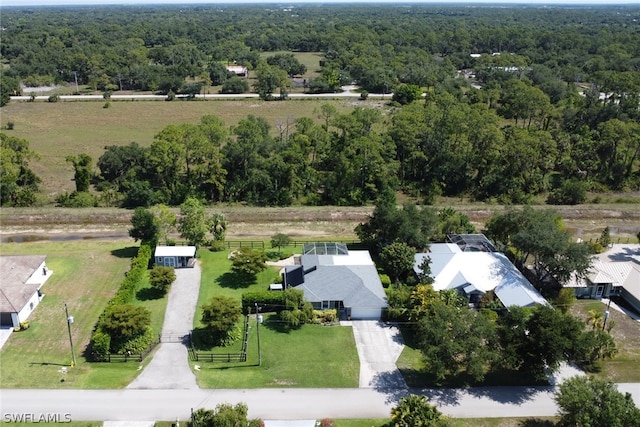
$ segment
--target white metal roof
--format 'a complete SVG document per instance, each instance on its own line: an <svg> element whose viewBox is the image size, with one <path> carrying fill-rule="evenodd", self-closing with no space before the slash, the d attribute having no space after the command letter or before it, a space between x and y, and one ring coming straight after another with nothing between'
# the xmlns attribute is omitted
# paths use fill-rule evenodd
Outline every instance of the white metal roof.
<svg viewBox="0 0 640 427"><path fill-rule="evenodd" d="M195 257L196 247L194 246L156 246L155 252L154 256L159 257L169 257L173 256L188 257Z"/></svg>
<svg viewBox="0 0 640 427"><path fill-rule="evenodd" d="M433 288L438 291L446 289L467 288L471 287L483 292L495 290L498 297L506 307L514 305L523 306L529 306L535 304L547 304L544 299L504 254L497 252L462 252L456 245L446 244L431 244L429 253L416 254L414 258L414 271L418 272L420 264L425 257L431 257L431 269L434 279Z"/></svg>

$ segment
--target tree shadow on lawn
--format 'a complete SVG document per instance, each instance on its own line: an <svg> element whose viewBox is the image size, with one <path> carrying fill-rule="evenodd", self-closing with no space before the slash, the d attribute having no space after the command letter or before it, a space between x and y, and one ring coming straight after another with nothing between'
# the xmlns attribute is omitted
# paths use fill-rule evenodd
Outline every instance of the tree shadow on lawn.
<svg viewBox="0 0 640 427"><path fill-rule="evenodd" d="M272 331L287 334L289 334L293 331L299 329L302 325L299 327L293 327L281 320L278 313L272 313L267 316L266 314L261 326Z"/></svg>
<svg viewBox="0 0 640 427"><path fill-rule="evenodd" d="M139 247L135 246L132 246L128 247L117 249L111 251L111 255L112 255L119 258L132 258L136 256L138 251Z"/></svg>
<svg viewBox="0 0 640 427"><path fill-rule="evenodd" d="M137 290L136 297L139 301L143 301L154 300L163 298L167 294L158 289L151 287L148 287Z"/></svg>
<svg viewBox="0 0 640 427"><path fill-rule="evenodd" d="M257 279L255 275L251 275L232 272L226 272L214 280L221 287L226 288L237 289L246 288L256 283Z"/></svg>

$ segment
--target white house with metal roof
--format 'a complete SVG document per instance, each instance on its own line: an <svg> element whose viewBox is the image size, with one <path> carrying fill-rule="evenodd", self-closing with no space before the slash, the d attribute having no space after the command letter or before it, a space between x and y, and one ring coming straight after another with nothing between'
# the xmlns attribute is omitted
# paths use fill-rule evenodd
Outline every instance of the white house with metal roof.
<svg viewBox="0 0 640 427"><path fill-rule="evenodd" d="M598 299L615 295L619 295L640 312L640 244L613 244L604 252L593 257L591 266L585 277L578 277L574 274L565 287L574 288L577 298L591 298Z"/></svg>
<svg viewBox="0 0 640 427"><path fill-rule="evenodd" d="M485 292L493 291L505 307L515 306L526 307L548 303L504 254L492 250L494 246L483 236L475 234L474 239L464 239L454 243L437 243L431 244L427 253L419 253L414 256L414 273L419 274L423 272L421 266L426 258L430 259L431 275L434 279L433 288L437 291L449 289L455 289L468 298L471 303L477 303ZM475 244L482 240L478 236L482 236L487 243Z"/></svg>
<svg viewBox="0 0 640 427"><path fill-rule="evenodd" d="M29 317L43 297L41 290L42 285L52 276L53 272L46 267L46 255L31 255L29 256L0 256L0 325L4 327L17 327Z"/></svg>
<svg viewBox="0 0 640 427"><path fill-rule="evenodd" d="M388 306L385 292L376 268L368 251L358 250L354 251L348 250L344 244L319 244L305 245L304 253L300 258L300 265L285 266L284 277L284 283L286 287L294 287L303 291L305 300L311 302L315 309L336 309L342 318L359 319L381 319L383 312Z"/></svg>
<svg viewBox="0 0 640 427"><path fill-rule="evenodd" d="M156 246L154 254L155 265L176 268L194 267L195 263L196 251L196 246Z"/></svg>

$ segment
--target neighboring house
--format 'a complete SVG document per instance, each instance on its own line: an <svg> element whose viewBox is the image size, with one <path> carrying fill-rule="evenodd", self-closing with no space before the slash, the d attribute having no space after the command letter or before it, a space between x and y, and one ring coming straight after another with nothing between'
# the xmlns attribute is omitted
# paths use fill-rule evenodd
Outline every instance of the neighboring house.
<svg viewBox="0 0 640 427"><path fill-rule="evenodd" d="M585 277L580 278L574 275L565 287L574 288L577 298L590 298L597 299L617 295L623 298L640 312L640 244L613 244L604 252L594 256L591 267Z"/></svg>
<svg viewBox="0 0 640 427"><path fill-rule="evenodd" d="M491 243L483 234L472 235L452 235L447 238L453 243L435 243L430 245L428 253L417 253L414 258L414 272L418 274L422 273L421 265L426 257L430 258L431 275L434 279L433 288L437 291L448 289L456 289L459 293L467 298L471 304L477 304L481 298L486 292L493 291L505 307L515 306L526 307L548 303L504 254L497 252Z"/></svg>
<svg viewBox="0 0 640 427"><path fill-rule="evenodd" d="M46 267L46 255L33 255L31 256L0 256L0 325L4 327L17 327L29 317L43 297L41 290L42 286L54 272Z"/></svg>
<svg viewBox="0 0 640 427"><path fill-rule="evenodd" d="M226 67L227 71L235 74L240 77L247 77L248 75L248 68L244 66L236 65L227 65Z"/></svg>
<svg viewBox="0 0 640 427"><path fill-rule="evenodd" d="M285 288L294 287L303 291L305 300L311 302L315 309L336 309L342 319L369 319L378 320L382 318L383 311L388 307L386 296L376 268L368 251L349 251L345 244L327 243L317 243L315 244L305 244L303 253L298 260L299 264L285 267L284 275L284 282Z"/></svg>
<svg viewBox="0 0 640 427"><path fill-rule="evenodd" d="M177 268L193 267L195 265L196 247L194 246L156 246L154 256L156 265Z"/></svg>

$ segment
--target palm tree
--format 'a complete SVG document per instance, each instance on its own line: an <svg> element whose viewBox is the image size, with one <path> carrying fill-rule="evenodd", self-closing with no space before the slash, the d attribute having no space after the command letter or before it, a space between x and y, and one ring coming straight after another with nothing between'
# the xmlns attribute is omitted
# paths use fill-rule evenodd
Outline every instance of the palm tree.
<svg viewBox="0 0 640 427"><path fill-rule="evenodd" d="M604 313L598 310L593 309L588 311L588 317L586 321L587 325L591 325L593 330L594 329L602 329L604 320Z"/></svg>

